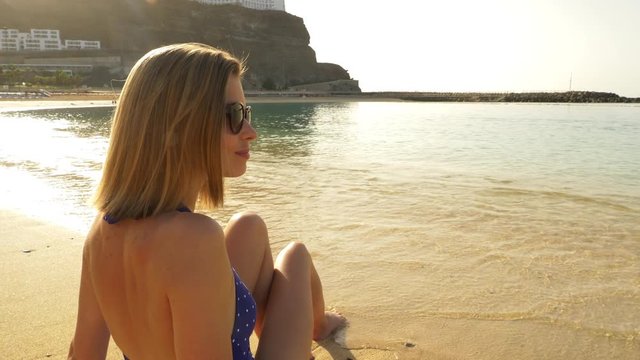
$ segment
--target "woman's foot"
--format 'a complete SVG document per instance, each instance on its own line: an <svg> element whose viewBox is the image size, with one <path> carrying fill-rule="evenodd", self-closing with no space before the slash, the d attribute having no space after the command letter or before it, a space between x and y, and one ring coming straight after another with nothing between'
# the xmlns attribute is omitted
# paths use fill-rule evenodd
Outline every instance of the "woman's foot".
<svg viewBox="0 0 640 360"><path fill-rule="evenodd" d="M321 324L315 324L314 329L313 340L318 341L323 340L327 338L331 335L337 330L345 326L347 322L346 318L340 314L335 312L327 311L326 310L324 318Z"/></svg>

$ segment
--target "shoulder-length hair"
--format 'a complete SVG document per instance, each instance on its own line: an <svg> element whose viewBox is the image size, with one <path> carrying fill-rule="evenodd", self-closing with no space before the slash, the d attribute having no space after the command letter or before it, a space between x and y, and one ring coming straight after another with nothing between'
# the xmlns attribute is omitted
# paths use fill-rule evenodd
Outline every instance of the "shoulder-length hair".
<svg viewBox="0 0 640 360"><path fill-rule="evenodd" d="M206 207L222 206L224 193L221 145L221 139L225 126L225 91L230 75L243 76L244 63L226 52L207 45L191 43L166 46L150 51L135 64L126 81L113 116L109 145L101 179L94 200L96 208L116 219L141 218L176 209L186 197L193 193L194 187L201 187L198 198Z"/></svg>

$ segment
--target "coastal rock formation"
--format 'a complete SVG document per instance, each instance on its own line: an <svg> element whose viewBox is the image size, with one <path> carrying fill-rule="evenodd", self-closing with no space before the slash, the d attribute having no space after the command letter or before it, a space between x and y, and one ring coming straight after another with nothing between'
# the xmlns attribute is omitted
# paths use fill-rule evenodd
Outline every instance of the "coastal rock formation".
<svg viewBox="0 0 640 360"><path fill-rule="evenodd" d="M228 50L237 56L247 58L248 71L245 81L246 89L284 89L297 85L350 79L348 72L337 64L317 63L314 50L309 46L310 37L302 18L281 11L263 11L244 8L236 5L210 6L187 0L0 0L0 25L27 31L32 28L60 29L62 38L100 40L104 49L90 56L121 56L124 73L128 71L138 58L150 49L168 44L182 42L201 42ZM45 56L62 57L66 51L50 52ZM355 80L353 90L360 91Z"/></svg>

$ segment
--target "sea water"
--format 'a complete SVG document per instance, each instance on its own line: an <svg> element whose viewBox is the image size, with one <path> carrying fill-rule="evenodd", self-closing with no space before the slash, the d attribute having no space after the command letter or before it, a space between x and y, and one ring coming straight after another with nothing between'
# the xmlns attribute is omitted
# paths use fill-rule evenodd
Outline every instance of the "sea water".
<svg viewBox="0 0 640 360"><path fill-rule="evenodd" d="M311 249L327 293L327 303L352 318L345 346L378 346L385 349L410 340L428 353L468 358L640 358L640 105L514 104L371 102L332 103L254 104L254 126L260 136L252 147L252 156L246 176L228 180L225 208L208 213L223 224L237 211L256 210L267 220L274 252L290 241L302 241ZM111 108L0 112L0 206L84 232L95 214L88 202L97 182L107 146Z"/></svg>

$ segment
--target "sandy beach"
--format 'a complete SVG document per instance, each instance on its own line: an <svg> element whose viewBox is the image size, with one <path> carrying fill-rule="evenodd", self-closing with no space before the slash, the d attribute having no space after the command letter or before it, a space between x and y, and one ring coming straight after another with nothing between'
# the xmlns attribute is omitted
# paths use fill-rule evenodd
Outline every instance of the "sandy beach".
<svg viewBox="0 0 640 360"><path fill-rule="evenodd" d="M64 358L74 328L82 244L82 235L5 210L0 210L0 240L3 244L0 261L2 267L0 311L3 315L0 324L0 359L25 359Z"/></svg>
<svg viewBox="0 0 640 360"><path fill-rule="evenodd" d="M83 239L83 235L12 211L0 210L0 241L3 245L0 255L0 262L2 269L0 301L0 359L66 359L69 343L74 331ZM607 339L603 337L598 345L586 337L572 337L569 330L553 328L543 324L534 326L521 322L505 322L440 319L424 319L408 322L404 319L381 314L377 316L372 305L372 313L365 318L350 318L351 326L337 334L336 341L330 340L312 344L312 353L317 360L360 359L375 360L416 359L464 359L487 358L485 352L489 348L496 356L496 350L518 341L529 343L521 352L522 359L551 358L571 354L571 349L587 347L607 348ZM122 354L112 340L107 356L109 360L122 359ZM414 335L412 339L397 339L392 336L399 329ZM572 338L571 342L562 344L554 343L555 338ZM252 344L254 351L257 339L253 337ZM624 351L620 358L627 358L628 352ZM532 339L526 335L539 334ZM462 337L465 342L453 341Z"/></svg>
<svg viewBox="0 0 640 360"><path fill-rule="evenodd" d="M0 241L3 245L0 257L2 272L0 279L0 312L3 316L0 322L0 359L66 359L69 344L74 332L82 248L84 235L30 218L25 215L5 210L0 210ZM331 341L324 341L319 344L313 343L312 352L317 360L340 359L395 359L387 350L371 349L346 349ZM112 341L109 348L107 359L122 359L122 354Z"/></svg>
<svg viewBox="0 0 640 360"><path fill-rule="evenodd" d="M8 210L0 210L0 241L3 245L0 257L2 272L0 279L0 312L3 316L0 322L0 359L66 359L69 343L74 331L83 239L83 235ZM395 359L462 359L485 358L482 354L488 348L496 349L504 346L503 340L518 341L532 331L548 334L538 338L541 343L521 349L523 358L553 358L571 348L595 345L585 338L577 337L560 348L545 348L546 339L567 336L561 331L541 324L534 329L529 325L519 322L505 324L500 322L436 319L407 323L400 319L377 318L373 313L368 318L352 319L352 326L337 335L337 342L344 342L345 335L349 339L347 347L330 340L312 344L312 353L317 360L330 360L365 359L372 360ZM384 341L376 341L376 345L367 344L366 337L386 337L400 327L416 335L417 343L389 337ZM112 341L106 359L122 359L122 353ZM450 340L458 338L460 334L476 334L469 341L477 345L470 347L466 344ZM607 340L603 338L599 346L607 347ZM252 344L255 350L256 339L252 338Z"/></svg>

